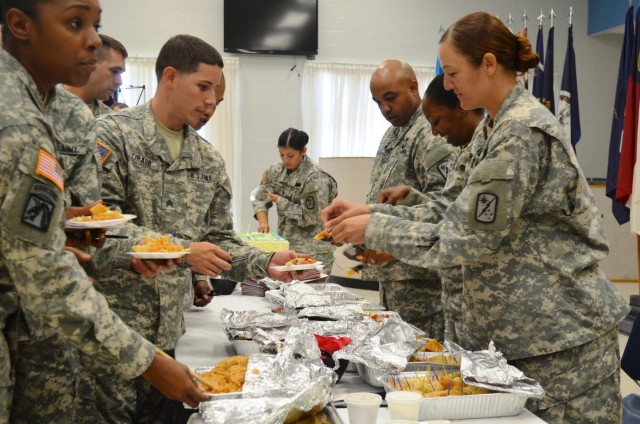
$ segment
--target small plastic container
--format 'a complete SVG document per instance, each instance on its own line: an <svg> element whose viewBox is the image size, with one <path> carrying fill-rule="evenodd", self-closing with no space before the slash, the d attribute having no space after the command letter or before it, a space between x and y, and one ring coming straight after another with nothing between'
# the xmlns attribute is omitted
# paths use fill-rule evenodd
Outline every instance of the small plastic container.
<svg viewBox="0 0 640 424"><path fill-rule="evenodd" d="M387 393L385 398L387 402L390 416L392 420L400 420L417 421L423 397L420 393L408 391L395 391Z"/></svg>
<svg viewBox="0 0 640 424"><path fill-rule="evenodd" d="M376 422L382 398L380 395L373 393L363 392L349 393L343 398L347 406L349 421L350 424L371 424Z"/></svg>

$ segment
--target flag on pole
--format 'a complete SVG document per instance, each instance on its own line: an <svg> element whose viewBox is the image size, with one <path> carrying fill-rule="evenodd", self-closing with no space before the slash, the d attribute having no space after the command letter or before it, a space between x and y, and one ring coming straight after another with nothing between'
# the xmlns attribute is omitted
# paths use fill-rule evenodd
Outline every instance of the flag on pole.
<svg viewBox="0 0 640 424"><path fill-rule="evenodd" d="M614 216L619 224L623 224L629 221L630 218L629 209L617 202L615 198L617 188L621 141L624 122L624 112L627 95L627 83L629 74L631 67L630 62L636 59L633 57L634 45L634 37L633 6L630 6L627 12L625 22L625 30L622 50L620 58L617 82L615 94L609 151L606 185L606 196L612 199L612 211Z"/></svg>
<svg viewBox="0 0 640 424"><path fill-rule="evenodd" d="M627 203L632 191L634 166L636 158L636 145L638 130L638 103L640 99L640 87L637 86L640 82L640 72L638 68L638 54L640 50L640 31L638 30L640 23L640 7L636 13L636 36L628 71L626 101L624 116L624 124L621 142L616 195L616 200L623 205Z"/></svg>
<svg viewBox="0 0 640 424"><path fill-rule="evenodd" d="M568 32L568 42L561 84L559 102L559 112L558 116L575 151L575 146L580 139L581 135L577 81L576 71L575 54L573 46L573 30L572 25L569 25Z"/></svg>
<svg viewBox="0 0 640 424"><path fill-rule="evenodd" d="M435 76L439 75L439 74L443 73L443 68L441 67L441 63L438 55L436 60L435 71Z"/></svg>
<svg viewBox="0 0 640 424"><path fill-rule="evenodd" d="M549 30L547 43L546 54L544 63L545 69L543 76L543 82L541 102L555 115L555 100L553 83L554 77L553 75L554 71L554 27L552 26Z"/></svg>
<svg viewBox="0 0 640 424"><path fill-rule="evenodd" d="M543 26L539 24L536 45L536 52L539 58L539 62L538 66L534 69L534 77L532 91L533 96L540 100L542 97L543 88L544 62L544 54L543 31Z"/></svg>

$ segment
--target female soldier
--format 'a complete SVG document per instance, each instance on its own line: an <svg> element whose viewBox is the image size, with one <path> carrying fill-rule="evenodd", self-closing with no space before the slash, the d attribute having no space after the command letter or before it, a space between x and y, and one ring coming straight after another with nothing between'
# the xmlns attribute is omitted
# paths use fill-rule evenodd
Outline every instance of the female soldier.
<svg viewBox="0 0 640 424"><path fill-rule="evenodd" d="M72 366L59 336L93 357L111 366L123 379L143 375L170 397L194 405L207 398L194 385L185 367L154 353L154 346L125 325L109 308L104 298L95 291L73 255L64 251L64 185L63 172L54 147L53 130L45 114L45 105L54 99L56 83L84 85L95 68L95 52L100 43L97 33L101 11L98 0L0 0L3 44L0 55L0 326L4 331L0 339L0 422L74 422L73 407L65 396L74 390L72 374L60 379L59 373ZM30 361L33 339L42 341L51 340L50 361ZM15 401L10 418L11 387L14 382L23 409ZM25 399L38 399L29 403Z"/></svg>
<svg viewBox="0 0 640 424"><path fill-rule="evenodd" d="M308 254L313 258L323 262L325 272L330 273L333 260L333 248L331 244L315 240L313 236L321 230L320 211L332 202L337 195L337 182L317 164L306 156L309 136L304 132L290 127L282 133L278 140L278 148L282 162L272 166L263 173L262 184L271 186L275 192L269 194L270 203L264 204L254 203L254 216L259 221L258 232L269 233L268 210L274 201L278 214L278 233L289 241L291 249Z"/></svg>
<svg viewBox="0 0 640 424"><path fill-rule="evenodd" d="M492 339L509 362L540 382L547 392L542 400L528 400L527 407L548 423L619 423L621 407L617 326L629 310L624 300L597 265L609 252L601 219L584 174L558 120L526 90L516 84L516 76L537 65L538 59L526 38L513 34L497 17L477 11L455 22L442 37L439 52L445 75L445 88L453 89L464 109L483 108L489 113L472 139L469 178L460 195L447 210L440 224L416 222L380 214L356 216L337 224L343 217L327 222L335 241L365 242L372 248L383 250L407 262L435 268L463 265L465 335L461 342L466 349L485 349ZM362 206L337 204L322 213L329 219L348 209L347 217L365 211ZM397 212L407 218L411 213Z"/></svg>

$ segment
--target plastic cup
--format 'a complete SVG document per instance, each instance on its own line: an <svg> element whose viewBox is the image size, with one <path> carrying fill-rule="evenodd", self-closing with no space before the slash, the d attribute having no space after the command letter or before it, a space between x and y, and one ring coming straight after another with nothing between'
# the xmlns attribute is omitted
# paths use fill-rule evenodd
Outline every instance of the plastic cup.
<svg viewBox="0 0 640 424"><path fill-rule="evenodd" d="M371 424L376 422L380 405L382 401L381 395L366 392L348 393L344 398L347 407L350 424Z"/></svg>
<svg viewBox="0 0 640 424"><path fill-rule="evenodd" d="M387 402L391 420L402 420L417 421L418 416L423 397L420 393L408 391L394 391L387 393L385 398Z"/></svg>

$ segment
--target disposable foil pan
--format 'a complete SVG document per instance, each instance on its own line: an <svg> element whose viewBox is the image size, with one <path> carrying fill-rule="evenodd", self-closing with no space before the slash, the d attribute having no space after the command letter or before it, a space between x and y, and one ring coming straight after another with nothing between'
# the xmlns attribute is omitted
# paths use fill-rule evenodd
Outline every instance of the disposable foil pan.
<svg viewBox="0 0 640 424"><path fill-rule="evenodd" d="M381 369L375 369L365 365L361 363L356 363L356 368L362 380L371 385L378 387L382 387L383 385L382 379L388 376L388 371Z"/></svg>
<svg viewBox="0 0 640 424"><path fill-rule="evenodd" d="M468 419L501 417L518 415L523 411L527 398L525 395L516 393L490 393L486 394L478 394L458 396L423 398L418 417L419 421L442 419L454 420L459 419ZM418 376L416 372L402 373L393 377L395 378L410 378ZM389 385L385 380L382 384L386 392L395 391L394 387Z"/></svg>

